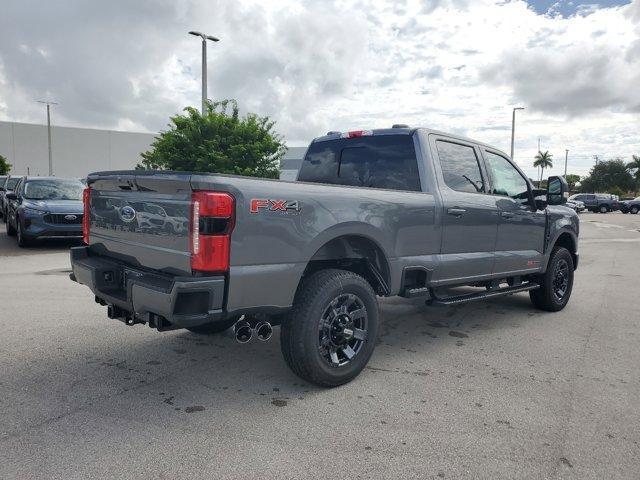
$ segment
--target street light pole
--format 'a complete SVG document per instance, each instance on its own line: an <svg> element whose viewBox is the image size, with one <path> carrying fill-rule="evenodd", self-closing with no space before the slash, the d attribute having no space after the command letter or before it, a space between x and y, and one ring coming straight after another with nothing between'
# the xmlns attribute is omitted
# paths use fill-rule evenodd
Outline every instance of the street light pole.
<svg viewBox="0 0 640 480"><path fill-rule="evenodd" d="M210 40L214 42L218 42L220 40L217 38L200 32L194 31L187 32L192 35L201 37L202 41L202 104L201 111L204 116L206 111L207 93L207 46L206 41Z"/></svg>
<svg viewBox="0 0 640 480"><path fill-rule="evenodd" d="M567 149L565 149L565 164L564 175L566 179L567 174L567 170L568 154L569 150Z"/></svg>
<svg viewBox="0 0 640 480"><path fill-rule="evenodd" d="M514 107L512 113L512 125L511 146L511 158L513 161L514 153L514 146L515 126L515 122L516 110L524 110L524 107Z"/></svg>
<svg viewBox="0 0 640 480"><path fill-rule="evenodd" d="M52 105L57 105L57 102L43 101L36 101L46 105L47 117L47 123L48 145L48 175L51 176L53 175L53 168L52 151L51 130L50 107Z"/></svg>

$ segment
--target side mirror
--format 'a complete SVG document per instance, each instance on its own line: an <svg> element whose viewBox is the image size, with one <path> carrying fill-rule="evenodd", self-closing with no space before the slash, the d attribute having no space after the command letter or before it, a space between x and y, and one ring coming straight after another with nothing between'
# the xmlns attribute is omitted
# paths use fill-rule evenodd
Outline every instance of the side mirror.
<svg viewBox="0 0 640 480"><path fill-rule="evenodd" d="M5 197L6 197L7 200L17 200L17 195L13 192L8 192Z"/></svg>
<svg viewBox="0 0 640 480"><path fill-rule="evenodd" d="M547 205L560 205L566 203L569 195L568 189L568 185L566 181L563 177L559 176L553 176L548 178L547 201Z"/></svg>

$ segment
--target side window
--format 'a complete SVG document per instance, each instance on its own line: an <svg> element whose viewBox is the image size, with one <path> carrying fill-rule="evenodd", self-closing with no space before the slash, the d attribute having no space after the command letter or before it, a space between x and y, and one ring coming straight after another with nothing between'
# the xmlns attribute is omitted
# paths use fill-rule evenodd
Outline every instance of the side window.
<svg viewBox="0 0 640 480"><path fill-rule="evenodd" d="M436 145L445 183L452 189L457 191L475 193L482 193L486 191L477 156L473 147L467 146L446 141L438 140Z"/></svg>
<svg viewBox="0 0 640 480"><path fill-rule="evenodd" d="M525 204L529 202L529 194L528 183L520 173L506 158L491 152L485 151L487 166L491 175L493 186L493 194L511 197L520 203Z"/></svg>

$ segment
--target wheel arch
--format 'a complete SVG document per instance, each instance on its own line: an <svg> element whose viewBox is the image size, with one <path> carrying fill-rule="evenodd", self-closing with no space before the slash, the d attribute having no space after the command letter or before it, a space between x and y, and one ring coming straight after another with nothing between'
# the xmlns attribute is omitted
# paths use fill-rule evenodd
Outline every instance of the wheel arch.
<svg viewBox="0 0 640 480"><path fill-rule="evenodd" d="M317 271L330 268L337 268L351 271L362 276L367 280L378 295L390 295L391 281L391 268L388 257L381 245L369 236L362 234L341 234L326 241L318 248L308 261L303 274L300 280Z"/></svg>
<svg viewBox="0 0 640 480"><path fill-rule="evenodd" d="M577 250L577 239L572 233L567 230L562 230L557 236L555 240L551 245L550 252L557 246L565 248L571 253L574 265L574 269L576 268L578 263Z"/></svg>

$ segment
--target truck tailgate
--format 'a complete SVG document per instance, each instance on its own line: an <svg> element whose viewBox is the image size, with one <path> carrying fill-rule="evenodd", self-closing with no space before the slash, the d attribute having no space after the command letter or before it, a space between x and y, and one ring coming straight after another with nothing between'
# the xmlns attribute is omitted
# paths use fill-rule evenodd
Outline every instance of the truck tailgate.
<svg viewBox="0 0 640 480"><path fill-rule="evenodd" d="M129 172L110 172L102 174L93 174L88 178L91 189L90 230L90 248L98 254L122 260L130 264L177 275L191 275L189 230L190 226L191 175L187 174L154 172L150 174Z"/></svg>

